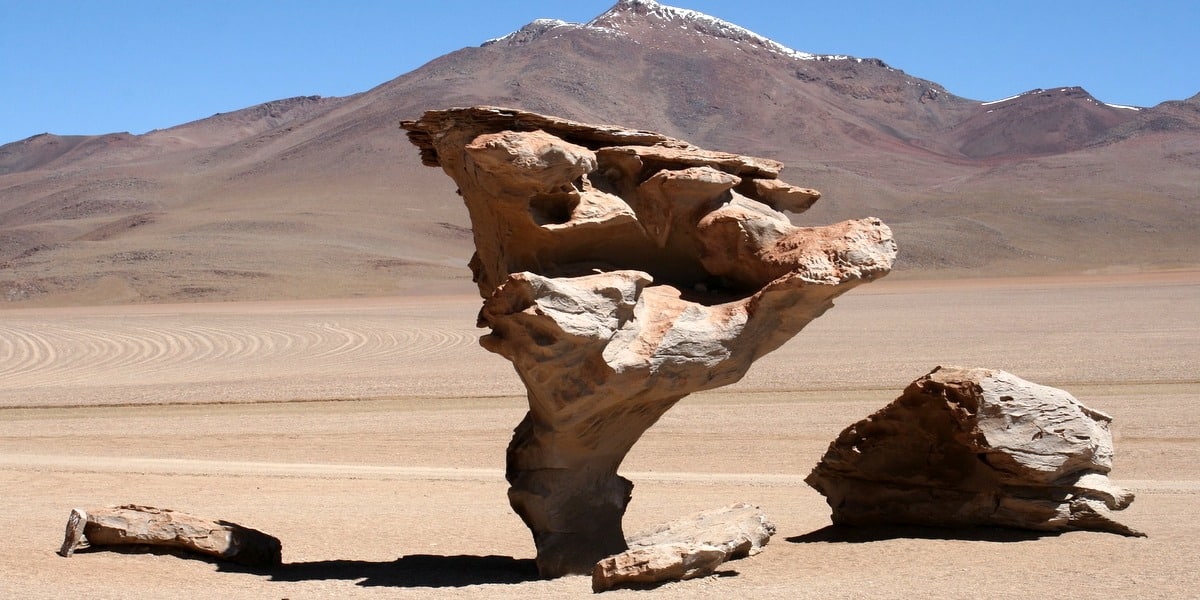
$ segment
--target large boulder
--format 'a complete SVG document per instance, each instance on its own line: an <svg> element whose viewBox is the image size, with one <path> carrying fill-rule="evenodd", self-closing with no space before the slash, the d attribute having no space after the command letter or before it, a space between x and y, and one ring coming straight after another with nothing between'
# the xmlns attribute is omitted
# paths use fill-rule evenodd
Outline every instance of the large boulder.
<svg viewBox="0 0 1200 600"><path fill-rule="evenodd" d="M828 499L834 524L861 525L906 524L949 527L1000 526L1044 531L1095 530L1137 536L1142 534L1114 520L1111 511L1125 509L1134 499L1133 494L1112 484L1107 476L1112 467L1113 449L1108 415L1087 407L1065 391L1032 383L1004 371L978 368L940 367L913 382L894 402L844 430L805 480Z"/></svg>
<svg viewBox="0 0 1200 600"><path fill-rule="evenodd" d="M621 521L633 486L616 471L632 445L662 414L687 394L737 382L757 358L777 348L830 307L838 295L888 273L897 253L890 230L876 218L848 221L827 227L799 228L772 206L805 209L819 193L777 181L782 165L775 161L701 149L656 133L579 123L512 109L476 107L434 111L402 124L427 165L440 166L457 183L471 219L476 252L470 264L484 304L477 323L492 330L480 344L511 361L528 390L529 413L515 431L506 462L510 503L533 532L542 576L590 573L597 560L626 550Z"/></svg>

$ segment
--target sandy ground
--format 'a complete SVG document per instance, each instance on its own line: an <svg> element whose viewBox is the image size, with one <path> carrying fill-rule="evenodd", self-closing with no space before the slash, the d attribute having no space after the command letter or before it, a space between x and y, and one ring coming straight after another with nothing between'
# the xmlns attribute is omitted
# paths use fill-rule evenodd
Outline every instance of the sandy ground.
<svg viewBox="0 0 1200 600"><path fill-rule="evenodd" d="M727 564L717 576L640 591L609 592L613 597L900 598L1200 598L1200 273L1166 275L958 282L880 282L852 292L784 348L760 361L740 384L685 399L639 441L621 471L636 484L626 520L627 531L739 500L759 504L778 524L778 533L762 555ZM473 325L478 299L463 295L399 299L0 310L0 524L6 535L0 550L0 598L396 598L419 597L555 598L590 595L588 577L535 580L532 539L505 501L504 448L524 409L521 388L507 362L476 347ZM829 528L828 507L802 480L839 430L892 400L904 385L940 363L1002 368L1037 382L1065 388L1087 404L1115 416L1116 481L1135 489L1139 498L1120 518L1150 536L1140 539L1085 532L1049 536L1001 531L840 531ZM283 539L285 566L259 573L172 555L85 551L68 560L55 555L70 508L133 502L171 508L259 528Z"/></svg>

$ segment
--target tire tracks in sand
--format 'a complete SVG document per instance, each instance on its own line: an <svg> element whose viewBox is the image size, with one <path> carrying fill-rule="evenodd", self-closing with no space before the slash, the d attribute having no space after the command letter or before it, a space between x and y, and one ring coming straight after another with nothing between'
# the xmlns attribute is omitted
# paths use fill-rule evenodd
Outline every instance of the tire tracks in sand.
<svg viewBox="0 0 1200 600"><path fill-rule="evenodd" d="M476 345L476 335L458 324L405 315L296 313L247 315L214 315L194 314L75 317L8 317L0 322L0 387L11 390L104 384L153 384L236 379L266 373L282 376L335 372L343 373L372 372L386 366L454 360L463 347Z"/></svg>

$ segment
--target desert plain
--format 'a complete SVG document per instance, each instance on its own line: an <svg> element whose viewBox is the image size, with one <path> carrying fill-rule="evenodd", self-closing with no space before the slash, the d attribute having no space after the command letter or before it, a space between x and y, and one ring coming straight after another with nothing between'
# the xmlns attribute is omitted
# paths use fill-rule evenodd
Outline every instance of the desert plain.
<svg viewBox="0 0 1200 600"><path fill-rule="evenodd" d="M509 35L444 55L360 94L276 100L143 134L39 135L0 147L0 598L555 598L591 596L589 577L536 578L533 540L506 500L505 447L525 411L524 389L508 362L479 348L474 322L481 301L467 277L473 230L450 178L426 166L397 125L435 108L492 104L664 133L708 148L783 161L787 183L820 189L825 198L792 223L810 226L875 215L894 228L899 257L890 276L853 290L782 348L758 361L739 384L684 398L633 447L620 472L635 484L625 532L739 501L759 505L779 528L763 554L725 564L715 576L606 595L621 598L1200 598L1200 221L1200 94L1136 110L1104 103L1080 87L1035 89L995 102L973 100L874 58L807 55L710 16L642 0L623 0L585 25L539 19ZM840 430L889 403L911 381L940 365L995 368L1065 390L1114 418L1115 481L1138 495L1118 519L1148 535L1143 539L1087 531L1053 535L1014 530L832 529L826 502L802 481ZM162 507L257 528L282 539L284 565L258 571L169 553L87 549L68 559L56 556L70 509L131 503Z"/></svg>
<svg viewBox="0 0 1200 600"><path fill-rule="evenodd" d="M899 598L1200 598L1200 271L1160 271L1036 278L953 280L885 279L854 290L781 349L759 361L739 384L685 398L640 439L621 470L636 485L624 523L627 533L697 511L743 501L761 506L779 530L761 555L724 564L716 575L650 589L606 591L610 597ZM537 580L531 535L507 504L503 451L525 408L522 388L508 362L479 348L473 323L480 302L467 285L447 284L424 295L336 300L20 308L0 311L0 586L2 598L559 598L591 595L588 577ZM838 431L893 400L907 383L941 364L998 368L1071 392L1084 403L1111 415L1116 455L1112 480L1135 491L1138 499L1117 518L1149 535L1137 539L1092 532L1045 534L1005 530L843 529L830 527L828 506L803 480ZM82 550L69 560L56 555L70 508L128 503L165 507L257 528L282 539L284 565L259 571L166 553Z"/></svg>

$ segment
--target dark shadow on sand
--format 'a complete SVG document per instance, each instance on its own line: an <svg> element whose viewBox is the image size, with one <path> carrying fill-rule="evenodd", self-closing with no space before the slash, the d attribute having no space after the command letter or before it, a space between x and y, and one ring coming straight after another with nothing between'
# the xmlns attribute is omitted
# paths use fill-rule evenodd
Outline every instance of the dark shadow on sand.
<svg viewBox="0 0 1200 600"><path fill-rule="evenodd" d="M407 555L394 561L382 562L347 560L336 560L290 563L264 568L250 568L220 563L219 570L248 573L269 577L271 581L296 582L318 580L360 580L357 585L368 587L383 587L444 588L488 584L516 584L540 579L534 560L492 555L486 556L464 555L449 556L427 555Z"/></svg>
<svg viewBox="0 0 1200 600"><path fill-rule="evenodd" d="M790 543L864 543L898 539L956 540L967 541L1012 542L1030 541L1059 535L1059 532L1043 532L993 527L947 528L899 525L891 526L859 526L831 525L806 534L785 538Z"/></svg>

